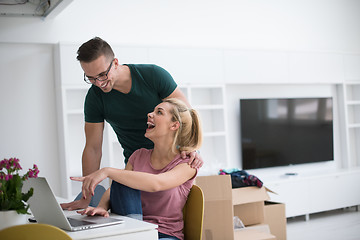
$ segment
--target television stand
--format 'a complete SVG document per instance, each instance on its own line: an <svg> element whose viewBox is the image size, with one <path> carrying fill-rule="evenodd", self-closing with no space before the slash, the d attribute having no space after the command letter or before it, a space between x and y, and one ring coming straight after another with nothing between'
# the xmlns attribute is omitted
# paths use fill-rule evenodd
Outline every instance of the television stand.
<svg viewBox="0 0 360 240"><path fill-rule="evenodd" d="M360 183L360 168L355 168L353 169L341 169L323 173L319 172L315 174L282 175L282 177L269 177L262 179L266 187L267 187L278 194L271 194L271 199L278 202L282 202L286 204L286 217L291 217L305 215L305 219L309 220L309 214L325 211L360 205L360 191L357 191L357 186L350 183Z"/></svg>

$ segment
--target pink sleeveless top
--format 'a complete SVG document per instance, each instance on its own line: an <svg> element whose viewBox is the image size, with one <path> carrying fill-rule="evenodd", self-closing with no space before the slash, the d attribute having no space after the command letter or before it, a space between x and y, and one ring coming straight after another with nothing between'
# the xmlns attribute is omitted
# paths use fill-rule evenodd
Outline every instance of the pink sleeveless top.
<svg viewBox="0 0 360 240"><path fill-rule="evenodd" d="M194 177L183 184L174 188L168 190L156 192L149 192L141 191L141 196L143 215L143 220L158 225L158 231L162 233L174 236L180 239L184 239L183 230L183 217L182 210L185 204L197 172ZM145 172L153 174L158 174L169 171L179 164L188 162L189 158L183 159L181 157L179 153L167 166L160 170L157 170L153 168L150 162L150 158L152 150L142 148L134 152L129 159L130 164L132 165L134 171Z"/></svg>

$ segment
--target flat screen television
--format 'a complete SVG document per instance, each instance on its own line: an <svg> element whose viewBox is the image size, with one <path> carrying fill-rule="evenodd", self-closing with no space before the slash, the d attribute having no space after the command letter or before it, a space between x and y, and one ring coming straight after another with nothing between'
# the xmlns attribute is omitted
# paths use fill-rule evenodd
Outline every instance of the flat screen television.
<svg viewBox="0 0 360 240"><path fill-rule="evenodd" d="M242 150L242 169L253 169L300 164L329 161L333 161L333 102L331 97L326 97L322 98L282 98L260 99L240 99L241 148Z"/></svg>

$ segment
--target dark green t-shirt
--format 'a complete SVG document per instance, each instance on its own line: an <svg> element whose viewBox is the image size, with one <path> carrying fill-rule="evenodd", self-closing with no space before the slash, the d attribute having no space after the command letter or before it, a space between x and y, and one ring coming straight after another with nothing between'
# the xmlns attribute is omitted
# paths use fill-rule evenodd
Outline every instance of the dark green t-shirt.
<svg viewBox="0 0 360 240"><path fill-rule="evenodd" d="M104 93L101 89L93 85L89 90L86 97L84 110L85 116L85 121L91 123L95 123L107 121L111 125L117 136L118 140L124 149L125 163L127 163L128 159L133 152L140 148L145 148L149 149L153 148L153 143L144 136L147 126L147 114L153 111L155 106L159 104L162 100L167 97L176 89L177 85L169 73L164 69L158 66L149 64L126 64L130 69L132 80L132 84L130 92L126 94L120 92L114 89L108 93Z"/></svg>

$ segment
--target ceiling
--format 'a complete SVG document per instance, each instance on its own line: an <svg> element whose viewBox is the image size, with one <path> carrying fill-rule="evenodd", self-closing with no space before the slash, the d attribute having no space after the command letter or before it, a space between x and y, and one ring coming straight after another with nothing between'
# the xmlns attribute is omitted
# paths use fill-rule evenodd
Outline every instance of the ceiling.
<svg viewBox="0 0 360 240"><path fill-rule="evenodd" d="M46 18L50 16L56 16L74 0L0 0L0 17L35 17Z"/></svg>

